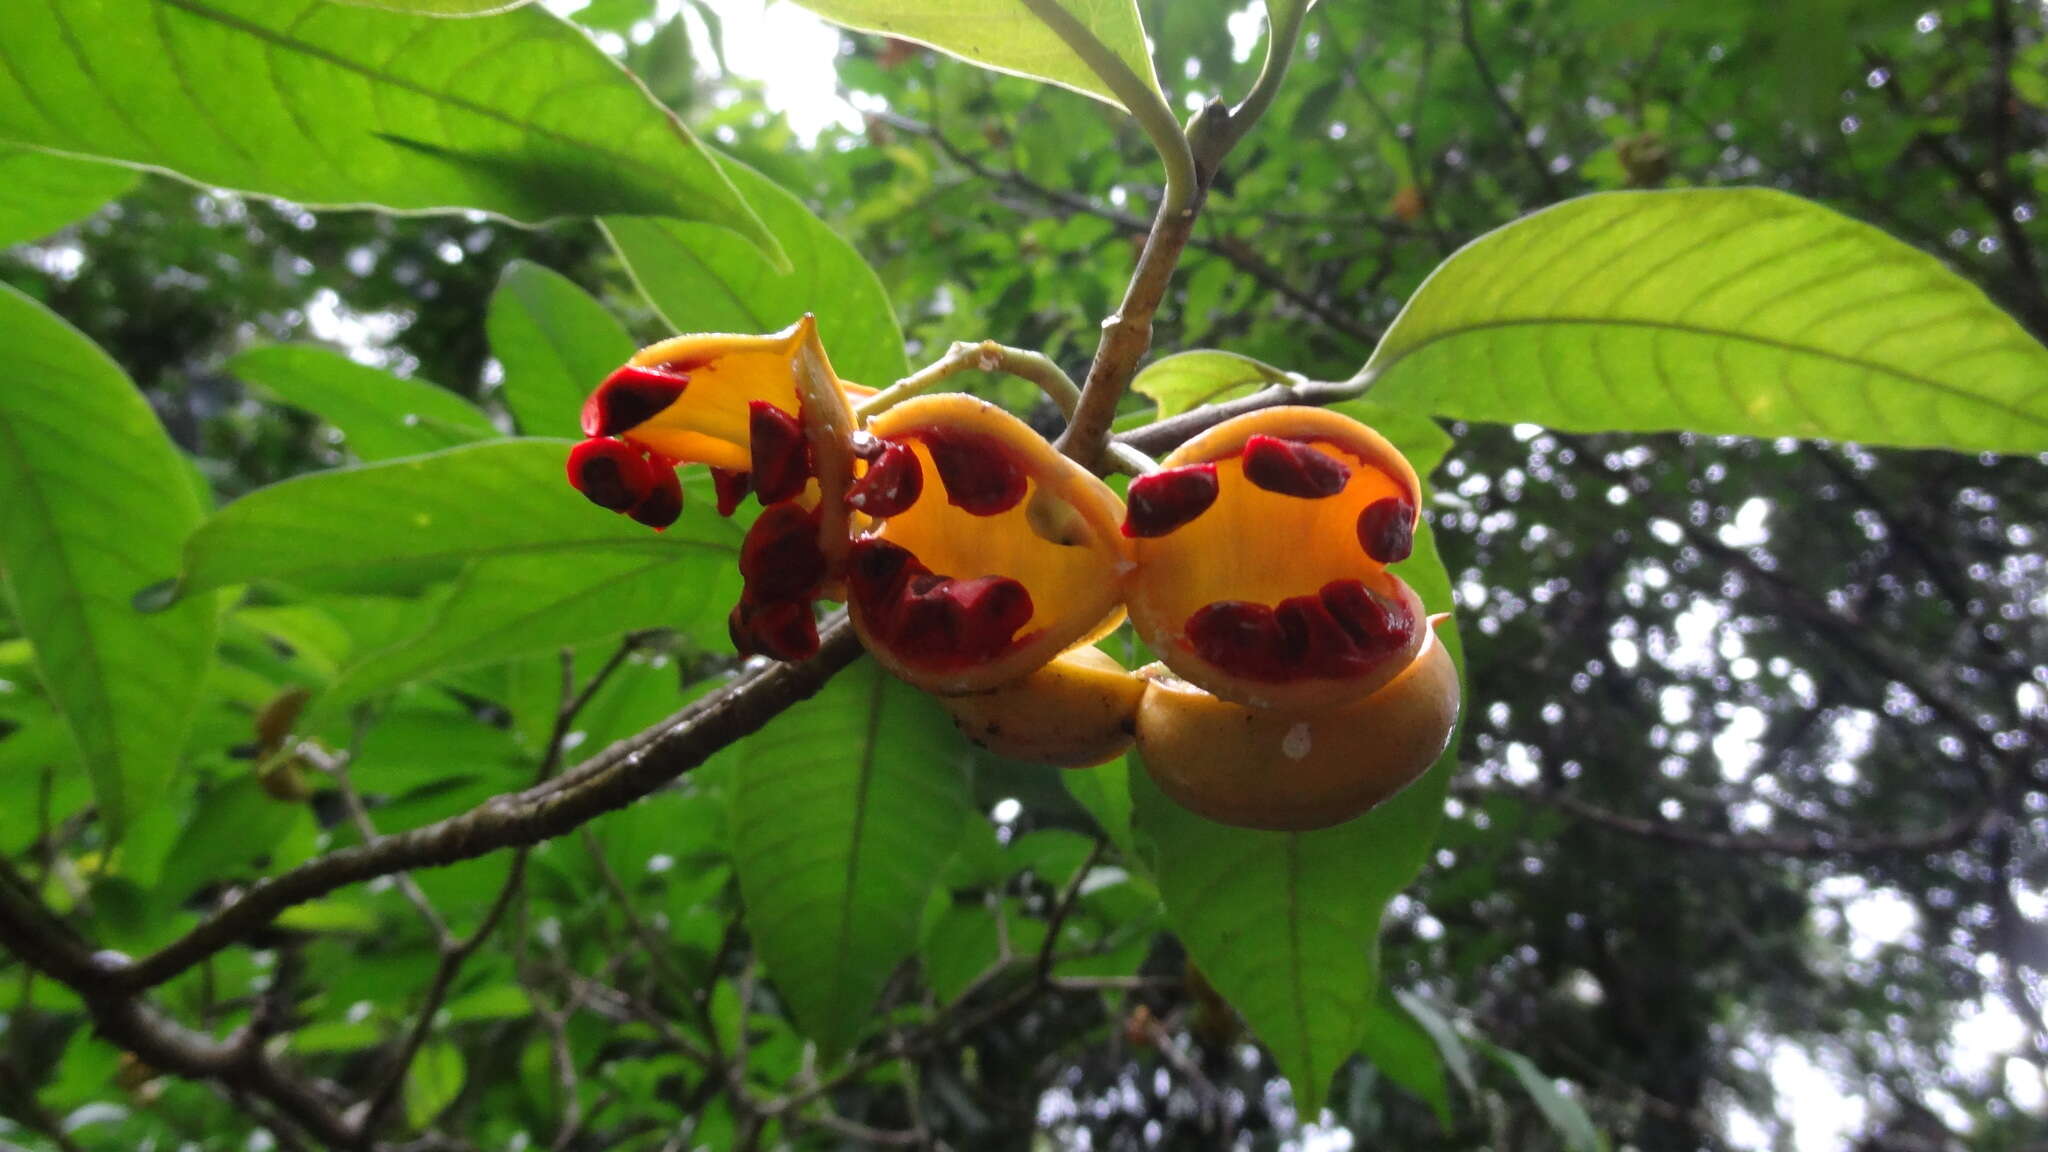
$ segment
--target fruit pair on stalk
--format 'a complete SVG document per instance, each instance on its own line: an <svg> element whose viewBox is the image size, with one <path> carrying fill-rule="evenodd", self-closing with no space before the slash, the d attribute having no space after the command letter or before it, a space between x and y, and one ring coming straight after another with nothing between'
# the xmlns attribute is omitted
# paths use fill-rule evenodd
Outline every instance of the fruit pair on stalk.
<svg viewBox="0 0 2048 1152"><path fill-rule="evenodd" d="M569 479L593 501L661 529L681 514L677 463L709 464L727 516L752 493L762 506L740 549L744 592L729 621L739 651L795 661L816 652L815 601L844 599L862 643L890 672L938 697L970 737L1006 756L1068 766L1102 763L1136 744L1149 773L1169 797L1211 820L1252 828L1305 829L1342 823L1378 803L1423 773L1448 744L1460 698L1456 672L1417 596L1387 567L1408 557L1418 516L1419 481L1403 456L1369 427L1321 408L1275 407L1228 420L1187 442L1119 496L1006 411L959 392L899 399L836 379L808 319L772 336L688 335L645 348L595 390L584 409L585 440L570 455ZM1158 661L1132 673L1097 647L1127 616Z"/></svg>

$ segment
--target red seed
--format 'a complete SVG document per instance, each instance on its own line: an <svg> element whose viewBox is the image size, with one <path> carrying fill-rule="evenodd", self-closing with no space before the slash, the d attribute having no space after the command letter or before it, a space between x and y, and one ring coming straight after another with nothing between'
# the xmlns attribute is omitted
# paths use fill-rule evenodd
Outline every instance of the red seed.
<svg viewBox="0 0 2048 1152"><path fill-rule="evenodd" d="M599 506L618 512L624 512L636 506L646 497L656 481L655 470L640 452L619 441L606 438L593 438L577 444L570 453L567 462L567 474L570 484Z"/></svg>
<svg viewBox="0 0 2048 1152"><path fill-rule="evenodd" d="M1213 462L1165 469L1133 480L1127 490L1127 515L1121 529L1124 536L1149 538L1166 535L1198 517L1214 503L1218 494L1217 468Z"/></svg>
<svg viewBox="0 0 2048 1152"><path fill-rule="evenodd" d="M1263 435L1253 435L1245 443L1242 460L1245 477L1258 487L1280 494L1304 498L1325 498L1341 492L1350 478L1350 467L1327 453L1304 442Z"/></svg>
<svg viewBox="0 0 2048 1152"><path fill-rule="evenodd" d="M905 445L888 443L870 457L866 471L851 485L847 497L849 507L878 518L901 514L915 504L922 492L922 467L915 453Z"/></svg>
<svg viewBox="0 0 2048 1152"><path fill-rule="evenodd" d="M1415 622L1399 601L1390 602L1372 594L1362 582L1354 579L1328 582L1320 590L1319 595L1325 607L1364 654L1378 656L1405 646L1414 634Z"/></svg>
<svg viewBox="0 0 2048 1152"><path fill-rule="evenodd" d="M992 575L952 582L948 594L960 605L966 625L959 654L963 660L992 659L1009 646L1017 632L1033 618L1034 606L1028 590L1015 579Z"/></svg>
<svg viewBox="0 0 2048 1152"><path fill-rule="evenodd" d="M587 399L581 413L581 423L586 436L615 436L639 425L665 409L684 393L689 382L687 371L643 367L629 364L613 371Z"/></svg>
<svg viewBox="0 0 2048 1152"><path fill-rule="evenodd" d="M959 602L947 594L951 581L925 573L908 581L895 607L890 628L884 636L885 643L894 655L922 664L939 666L951 664L963 637L968 630L968 622Z"/></svg>
<svg viewBox="0 0 2048 1152"><path fill-rule="evenodd" d="M658 531L663 531L678 519L684 506L683 491L673 465L661 465L650 461L648 465L652 478L651 488L629 511L633 519Z"/></svg>
<svg viewBox="0 0 2048 1152"><path fill-rule="evenodd" d="M817 518L790 501L768 506L749 529L741 545L739 568L748 591L764 599L809 598L824 578L827 563L818 538L819 528Z"/></svg>
<svg viewBox="0 0 2048 1152"><path fill-rule="evenodd" d="M714 486L718 514L722 517L731 517L749 493L751 485L750 473L712 466L710 470Z"/></svg>
<svg viewBox="0 0 2048 1152"><path fill-rule="evenodd" d="M819 644L816 623L809 603L801 599L755 599L750 595L744 595L728 617L728 631L736 649L741 655L762 655L782 661L798 661L816 654Z"/></svg>
<svg viewBox="0 0 2048 1152"><path fill-rule="evenodd" d="M933 458L950 503L978 516L992 516L1009 510L1025 497L1029 479L1002 442L993 437L949 428L933 428L921 434Z"/></svg>
<svg viewBox="0 0 2048 1152"><path fill-rule="evenodd" d="M952 668L994 659L1012 644L1017 630L1030 620L1033 610L1029 592L1016 580L998 575L959 580L923 573L911 577L905 584L885 639L891 651L900 658L928 667Z"/></svg>
<svg viewBox="0 0 2048 1152"><path fill-rule="evenodd" d="M895 610L908 582L925 570L910 551L884 540L870 537L857 540L849 549L846 571L849 599L860 609L874 633L884 635L889 632Z"/></svg>
<svg viewBox="0 0 2048 1152"><path fill-rule="evenodd" d="M1382 564L1392 564L1405 559L1412 554L1415 512L1414 506L1404 498L1388 497L1372 503L1361 512L1357 521L1357 534L1361 547L1368 556Z"/></svg>
<svg viewBox="0 0 2048 1152"><path fill-rule="evenodd" d="M1248 601L1218 601L1205 606L1190 616L1185 627L1186 641L1195 654L1231 675L1270 681L1285 680L1289 673L1285 660L1285 638L1272 608Z"/></svg>
<svg viewBox="0 0 2048 1152"><path fill-rule="evenodd" d="M749 401L749 442L754 490L764 506L790 499L801 493L813 470L808 443L801 424L795 416L767 401Z"/></svg>
<svg viewBox="0 0 2048 1152"><path fill-rule="evenodd" d="M1372 661L1356 644L1318 596L1305 595L1284 599L1275 607L1275 618L1285 639L1286 666L1297 675L1330 678L1341 678L1359 675L1370 668Z"/></svg>

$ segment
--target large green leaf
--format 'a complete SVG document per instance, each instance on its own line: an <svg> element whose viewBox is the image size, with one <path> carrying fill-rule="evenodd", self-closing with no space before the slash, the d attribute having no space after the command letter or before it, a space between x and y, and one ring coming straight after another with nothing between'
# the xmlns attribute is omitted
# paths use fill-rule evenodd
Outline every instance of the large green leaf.
<svg viewBox="0 0 2048 1152"><path fill-rule="evenodd" d="M1927 254L1817 204L1762 188L1603 193L1568 202L1487 234L1452 257L1421 288L1373 356L1376 398L1465 419L1536 423L1575 431L1688 429L1719 434L1839 438L1869 443L2028 454L2048 448L2048 351L1968 282Z"/></svg>
<svg viewBox="0 0 2048 1152"><path fill-rule="evenodd" d="M819 695L785 714L737 750L733 764L733 855L751 934L771 976L797 1021L829 1062L855 1042L889 973L918 946L921 911L962 827L967 800L962 739L943 711L923 695L865 661L835 677Z"/></svg>
<svg viewBox="0 0 2048 1152"><path fill-rule="evenodd" d="M1145 366L1133 379L1131 388L1155 401L1157 418L1164 419L1198 407L1241 397L1269 385L1289 383L1292 379L1286 372L1252 358L1221 350L1195 350L1170 355Z"/></svg>
<svg viewBox="0 0 2048 1152"><path fill-rule="evenodd" d="M856 30L879 33L926 44L985 68L1038 79L1078 91L1122 108L1122 103L1076 52L1020 0L795 0L801 5L832 21ZM1057 0L1061 5L1156 92L1158 85L1139 12L1133 0Z"/></svg>
<svg viewBox="0 0 2048 1152"><path fill-rule="evenodd" d="M38 239L94 212L106 203L126 193L141 177L132 169L56 155L29 148L0 145L0 187L8 190L0 200L0 248Z"/></svg>
<svg viewBox="0 0 2048 1152"><path fill-rule="evenodd" d="M198 182L324 205L373 204L397 210L480 209L523 221L609 212L673 216L732 228L773 253L777 246L699 143L581 31L535 5L489 20L446 20L336 5L322 0L15 0L0 28L0 139L173 172Z"/></svg>
<svg viewBox="0 0 2048 1152"><path fill-rule="evenodd" d="M670 557L686 545L736 550L739 531L699 500L686 507L677 523L661 534L587 503L567 483L563 468L570 444L559 440L517 439L473 444L397 461L348 467L297 477L251 493L216 513L187 538L178 595L260 580L330 588L356 572L382 576L397 568L450 576L461 563L488 557L551 555L570 567L582 561L576 553L619 550Z"/></svg>
<svg viewBox="0 0 2048 1152"><path fill-rule="evenodd" d="M276 345L249 349L228 361L227 371L326 421L343 434L343 446L360 459L373 461L421 454L494 436L496 431L486 416L458 395L424 381L398 377L376 368L356 363L337 351L309 345Z"/></svg>
<svg viewBox="0 0 2048 1152"><path fill-rule="evenodd" d="M1456 740L1431 771L1382 806L1339 827L1308 833L1275 833L1224 827L1202 819L1170 802L1142 771L1130 774L1134 819L1141 844L1148 846L1170 922L1193 958L1217 989L1243 1014L1293 1084L1296 1104L1309 1117L1320 1107L1336 1070L1365 1042L1368 1027L1399 1028L1403 1034L1374 1037L1368 1048L1384 1061L1394 1054L1412 1063L1417 1054L1407 1021L1393 1020L1378 998L1377 939L1384 905L1421 871L1434 842L1457 749ZM1397 569L1430 606L1449 607L1451 587L1426 523L1417 534L1414 555ZM1399 421L1378 421L1425 471L1441 453L1441 432L1429 426L1404 439ZM1400 1081L1432 1098L1428 1077L1417 1075ZM1463 666L1455 627L1440 633ZM1372 406L1359 404L1351 414L1372 417Z"/></svg>
<svg viewBox="0 0 2048 1152"><path fill-rule="evenodd" d="M503 396L525 436L581 436L579 416L583 400L605 376L633 353L634 343L624 326L595 299L561 274L521 259L508 264L489 303L486 323L491 349L504 368Z"/></svg>
<svg viewBox="0 0 2048 1152"><path fill-rule="evenodd" d="M333 3L450 18L496 15L524 6L533 0L327 0Z"/></svg>
<svg viewBox="0 0 2048 1152"><path fill-rule="evenodd" d="M345 669L322 699L323 707L337 706L431 673L503 661L531 653L580 644L643 628L662 627L693 629L722 640L723 628L705 628L707 621L719 622L738 595L737 567L730 552L711 549L665 549L649 552L567 558L555 555L494 557L470 565L436 619L420 634L368 656Z"/></svg>
<svg viewBox="0 0 2048 1152"><path fill-rule="evenodd" d="M0 481L0 569L15 621L33 644L40 677L79 746L103 817L116 830L155 799L177 765L213 649L217 606L203 597L157 617L140 617L129 603L135 592L176 564L180 542L204 514L192 476L141 394L105 354L64 321L9 286L0 286Z"/></svg>
<svg viewBox="0 0 2048 1152"><path fill-rule="evenodd" d="M880 388L909 373L902 335L884 287L859 252L810 212L798 198L738 162L724 160L725 171L779 237L790 264L789 272L778 272L755 251L718 229L673 221L609 218L603 224L643 292L676 331L761 333L781 329L809 311L816 314L821 336L836 370L845 378Z"/></svg>

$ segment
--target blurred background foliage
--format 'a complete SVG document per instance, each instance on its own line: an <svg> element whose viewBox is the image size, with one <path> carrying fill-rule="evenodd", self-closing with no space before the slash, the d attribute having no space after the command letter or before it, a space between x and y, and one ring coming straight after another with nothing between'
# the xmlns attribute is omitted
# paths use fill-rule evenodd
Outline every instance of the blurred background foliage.
<svg viewBox="0 0 2048 1152"><path fill-rule="evenodd" d="M1052 771L976 761L967 830L923 923L921 959L885 989L885 1019L967 997L942 1042L881 1057L804 1098L809 1057L749 952L716 769L536 853L528 891L499 940L472 958L404 1087L408 1125L480 1148L855 1147L912 1136L958 1148L1846 1149L2015 1151L2048 1147L2048 503L2037 461L1801 443L1457 426L1430 514L1464 621L1471 690L1463 754L1432 865L1389 909L1383 976L1437 1044L1375 1044L1341 1071L1320 1116L1299 1116L1272 1063L1159 926L1156 896L1135 874L1079 899L1072 924L1116 986L1031 994L999 959L1034 956L1064 885L1093 860L1094 824ZM1320 380L1348 377L1430 270L1464 242L1529 210L1593 189L1763 184L1821 200L1939 256L2048 339L2039 186L2048 175L2048 7L1995 0L1747 0L1711 5L1613 0L1327 0L1311 9L1295 75L1216 187L1155 333L1154 351L1224 347ZM574 15L706 139L799 196L875 265L917 362L957 339L998 338L1081 368L1126 281L1157 190L1144 138L1105 106L879 37L847 36L833 66L849 112L808 142L754 81L723 67L723 19L755 21L754 5L598 0ZM220 499L355 458L361 446L234 371L247 347L307 340L471 398L511 431L487 323L509 271L541 264L597 296L641 343L668 333L590 221L520 230L490 218L309 210L147 176L81 221L6 251L0 275L95 339L129 372ZM160 943L172 908L355 836L348 799L317 766L288 760L254 777L269 710L418 623L443 586L411 598L350 592L261 602L230 617L192 752L203 800L165 806L162 880L126 885L94 859L83 782L64 772L22 640L0 638L0 844L93 918L110 947ZM424 896L457 934L479 923L508 866L497 858L343 892L293 911L256 952L226 951L166 998L201 1025L246 1013L252 992L294 971L292 1057L341 1082L374 1082L436 968L435 933L407 905ZM381 832L415 826L527 781L547 754L563 668L547 653L386 682L372 712L330 719ZM263 1147L238 1103L95 1042L69 993L0 964L0 1142L42 1148ZM724 644L701 594L663 609L678 627L575 649L577 683L626 654L577 722L577 747L597 748L673 711ZM1257 65L1258 10L1150 0L1141 4L1169 88L1241 93ZM741 1056L735 1084L700 1075L675 1049L703 1033Z"/></svg>

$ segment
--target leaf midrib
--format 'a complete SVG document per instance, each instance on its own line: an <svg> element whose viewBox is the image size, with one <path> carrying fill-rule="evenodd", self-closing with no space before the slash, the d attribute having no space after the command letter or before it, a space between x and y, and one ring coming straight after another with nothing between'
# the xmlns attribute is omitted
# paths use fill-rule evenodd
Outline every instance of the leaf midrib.
<svg viewBox="0 0 2048 1152"><path fill-rule="evenodd" d="M1299 853L1301 833L1285 833L1285 875L1288 934L1289 986L1300 1043L1303 1069L1302 1082L1319 1095L1324 1085L1315 1078L1313 1044L1308 1031L1308 1014L1301 968L1301 915L1299 885L1300 860Z"/></svg>
<svg viewBox="0 0 2048 1152"><path fill-rule="evenodd" d="M1372 375L1383 379L1407 359L1433 345L1482 332L1529 327L1606 327L1669 332L1745 343L1798 355L1810 356L1851 368L1914 384L2000 412L2048 429L2048 417L1900 367L1792 341L1674 321L1580 316L1543 316L1494 319L1461 323L1394 352Z"/></svg>
<svg viewBox="0 0 2048 1152"><path fill-rule="evenodd" d="M852 832L846 873L835 930L835 948L828 956L835 958L830 1017L835 1032L839 1030L845 1012L849 967L844 961L850 939L853 900L859 879L869 794L879 739L880 719L887 676L876 670L871 677L866 726L854 800Z"/></svg>

